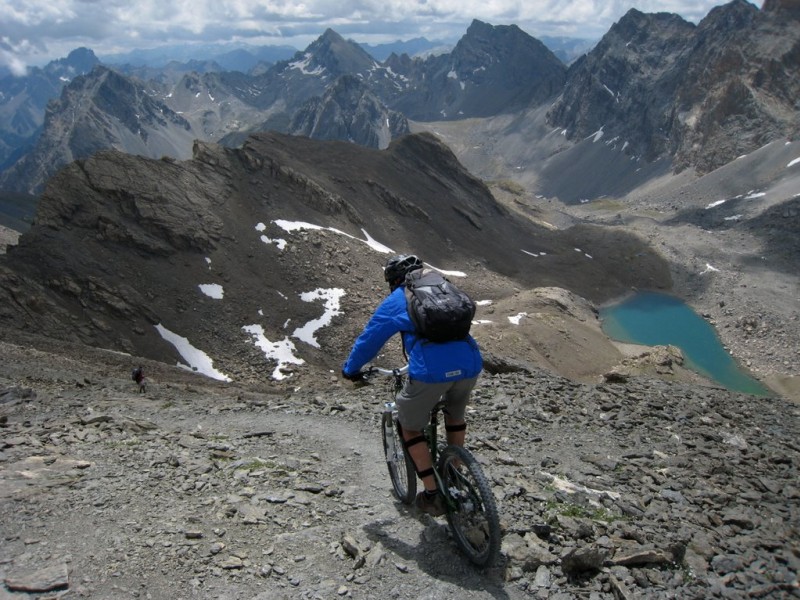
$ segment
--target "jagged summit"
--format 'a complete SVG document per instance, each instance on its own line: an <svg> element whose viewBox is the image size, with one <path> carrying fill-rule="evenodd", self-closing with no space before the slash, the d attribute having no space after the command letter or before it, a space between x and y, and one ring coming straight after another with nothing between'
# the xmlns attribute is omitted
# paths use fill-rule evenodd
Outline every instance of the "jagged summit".
<svg viewBox="0 0 800 600"><path fill-rule="evenodd" d="M155 98L139 83L103 66L96 66L90 73L76 77L63 89L61 97L48 105L43 132L33 151L0 175L0 188L31 193L38 193L50 174L73 160L86 157L105 148L123 148L132 153L154 157L165 155L188 159L187 151L196 135L188 121Z"/></svg>
<svg viewBox="0 0 800 600"><path fill-rule="evenodd" d="M45 70L49 72L56 72L62 69L74 76L87 73L100 63L100 61L91 49L84 47L80 47L70 52L66 58L53 61L46 66Z"/></svg>
<svg viewBox="0 0 800 600"><path fill-rule="evenodd" d="M293 135L302 135L319 140L344 140L368 147L383 149L387 147L392 140L409 132L408 121L402 114L389 110L369 89L361 80L351 75L343 75L320 97L312 98L293 115L288 132Z"/></svg>
<svg viewBox="0 0 800 600"><path fill-rule="evenodd" d="M10 75L0 78L0 171L10 166L33 147L42 127L48 102L52 99L58 97L63 87L76 77L89 72L100 62L92 51L86 48L77 48L66 57L52 62L42 68L30 68L26 76Z"/></svg>
<svg viewBox="0 0 800 600"><path fill-rule="evenodd" d="M359 45L352 41L346 40L334 30L329 28L318 39L308 46L305 52L313 56L314 61L328 70L332 76L337 77L341 75L359 73L370 69L375 65L375 60Z"/></svg>
<svg viewBox="0 0 800 600"><path fill-rule="evenodd" d="M394 57L387 61L392 70L401 74L407 81L404 87L394 93L395 98L388 105L416 120L448 120L511 113L524 107L541 103L557 94L561 89L565 80L566 66L540 42L515 26L492 26L475 19L451 53L411 61L403 57Z"/></svg>
<svg viewBox="0 0 800 600"><path fill-rule="evenodd" d="M362 48L357 43L346 40L332 29L328 29L303 51L297 52L292 59L280 63L276 67L276 72L285 76L291 74L323 79L331 83L340 76L346 74L364 74L375 67L375 60Z"/></svg>
<svg viewBox="0 0 800 600"><path fill-rule="evenodd" d="M633 9L614 25L593 50L570 68L565 88L547 116L550 123L563 128L570 139L579 140L599 134L618 141L629 156L649 162L665 157L678 171L691 167L704 174L783 135L791 137L800 131L800 120L793 104L800 91L796 44L800 34L800 23L780 21L776 13L763 12L744 0L736 0L713 9L696 27L672 14L644 14Z"/></svg>

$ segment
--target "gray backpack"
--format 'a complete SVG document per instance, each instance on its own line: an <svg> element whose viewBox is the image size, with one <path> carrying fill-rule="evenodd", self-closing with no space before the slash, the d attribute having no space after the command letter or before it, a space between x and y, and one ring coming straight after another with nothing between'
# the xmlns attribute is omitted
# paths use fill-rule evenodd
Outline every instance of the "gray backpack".
<svg viewBox="0 0 800 600"><path fill-rule="evenodd" d="M408 312L418 335L436 343L441 343L465 339L468 335L476 310L476 305L468 295L439 273L431 270L418 269L407 273L405 281L405 290Z"/></svg>

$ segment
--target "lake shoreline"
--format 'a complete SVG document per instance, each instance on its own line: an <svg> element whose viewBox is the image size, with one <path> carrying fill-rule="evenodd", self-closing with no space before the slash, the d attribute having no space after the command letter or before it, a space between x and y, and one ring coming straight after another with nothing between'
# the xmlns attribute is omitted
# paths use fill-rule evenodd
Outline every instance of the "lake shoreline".
<svg viewBox="0 0 800 600"><path fill-rule="evenodd" d="M682 352L687 367L732 391L762 395L771 395L770 391L749 371L727 352L715 327L700 316L687 304L674 295L648 291L635 293L618 303L605 306L600 312L601 328L610 338L625 342L638 343L649 346L674 346Z"/></svg>

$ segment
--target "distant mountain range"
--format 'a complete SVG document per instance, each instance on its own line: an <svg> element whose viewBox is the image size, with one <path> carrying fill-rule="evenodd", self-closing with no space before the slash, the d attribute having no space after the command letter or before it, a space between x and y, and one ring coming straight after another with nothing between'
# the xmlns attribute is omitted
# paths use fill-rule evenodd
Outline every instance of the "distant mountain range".
<svg viewBox="0 0 800 600"><path fill-rule="evenodd" d="M136 69L143 68L160 69L175 65L189 65L193 63L214 63L222 70L236 70L247 73L265 63L273 64L290 58L300 49L286 45L258 46L240 43L232 44L191 44L167 45L151 49L137 49L124 53L100 55L99 60L106 65L124 69ZM379 44L359 43L361 47L377 61L383 62L393 54L399 55L406 54L413 58L450 52L459 40L433 41L420 37L411 39ZM597 41L580 38L543 36L539 39L565 64L569 64L581 55L589 51Z"/></svg>
<svg viewBox="0 0 800 600"><path fill-rule="evenodd" d="M189 158L195 139L237 146L251 133L271 130L327 139L336 138L380 148L409 130L406 122L432 122L520 114L519 128L527 127L524 115L539 107L546 108L546 125L561 132L567 145L600 138L634 160L649 164L663 160L673 169L693 168L705 173L772 140L796 136L800 130L796 100L800 95L800 19L792 1L768 0L760 10L745 0L735 0L714 9L697 27L675 15L629 11L592 50L568 66L552 50L514 25L494 26L476 20L450 51L419 56L390 51L384 60L376 59L390 47L362 47L329 29L307 48L270 64L266 55L257 56L244 48L217 54L210 48L187 63L175 62L152 66L179 51L138 59L146 64L111 68L102 65L90 50L82 49L26 78L0 81L0 161L0 189L38 194L56 169L105 147L151 157ZM405 42L405 50L423 51L426 40ZM232 57L239 66L253 65L249 72L224 68ZM270 57L276 59L289 48L279 48Z"/></svg>
<svg viewBox="0 0 800 600"><path fill-rule="evenodd" d="M217 64L221 70L237 70L243 72L248 72L260 63L273 63L290 58L298 49L288 45L266 46L256 46L241 44L182 44L178 45L167 45L152 49L137 49L130 52L99 56L102 63L111 66L127 66L135 68L146 67L156 69L164 68L174 63L185 64L195 62L212 62Z"/></svg>

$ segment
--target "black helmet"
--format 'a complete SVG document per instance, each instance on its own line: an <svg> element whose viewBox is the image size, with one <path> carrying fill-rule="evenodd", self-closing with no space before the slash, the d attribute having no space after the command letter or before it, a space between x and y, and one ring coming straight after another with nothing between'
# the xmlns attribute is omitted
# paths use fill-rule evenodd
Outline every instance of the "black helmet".
<svg viewBox="0 0 800 600"><path fill-rule="evenodd" d="M397 255L390 258L387 262L384 268L384 273L385 279L390 285L393 290L396 284L400 284L398 280L403 280L408 272L418 269L423 268L423 262L415 255Z"/></svg>

